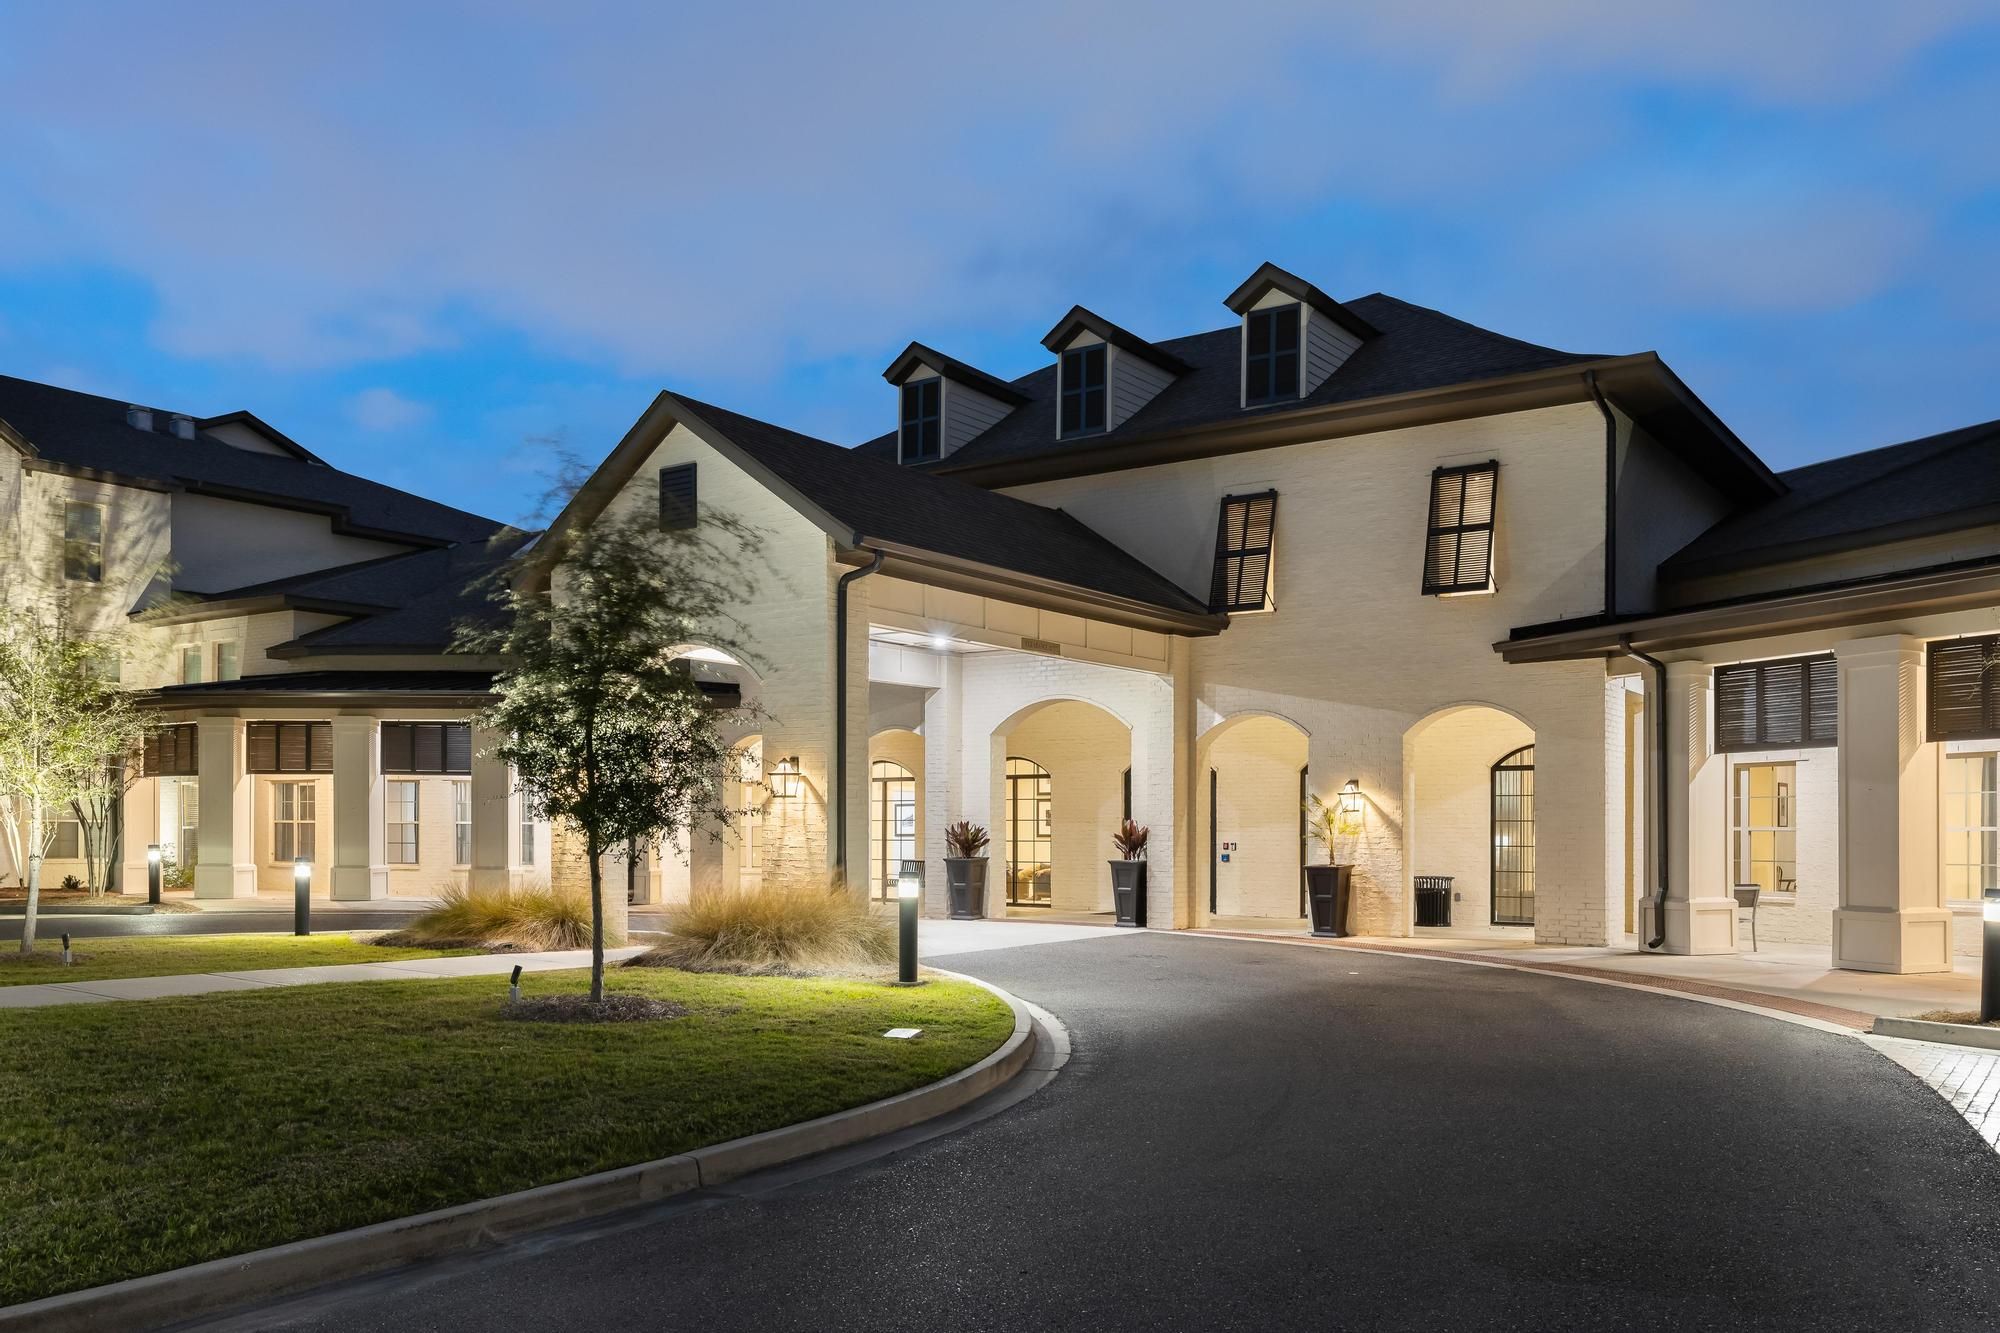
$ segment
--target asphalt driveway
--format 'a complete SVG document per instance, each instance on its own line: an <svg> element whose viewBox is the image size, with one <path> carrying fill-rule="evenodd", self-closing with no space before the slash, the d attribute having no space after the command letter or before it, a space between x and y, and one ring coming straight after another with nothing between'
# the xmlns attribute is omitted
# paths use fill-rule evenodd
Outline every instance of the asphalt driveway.
<svg viewBox="0 0 2000 1333"><path fill-rule="evenodd" d="M492 1329L905 1330L1413 1328L1989 1328L2000 1324L2000 1159L1937 1096L1861 1043L1742 1012L1567 980L1427 960L1152 934L1043 944L940 959L1047 1007L1070 1025L1075 1056L1053 1084L999 1115L868 1164L748 1195L723 1193L339 1289L231 1326L333 1330Z"/></svg>

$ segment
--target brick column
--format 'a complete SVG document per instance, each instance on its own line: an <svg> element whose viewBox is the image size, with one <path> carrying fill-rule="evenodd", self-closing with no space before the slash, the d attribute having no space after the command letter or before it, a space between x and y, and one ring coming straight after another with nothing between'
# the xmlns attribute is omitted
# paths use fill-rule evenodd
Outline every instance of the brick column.
<svg viewBox="0 0 2000 1333"><path fill-rule="evenodd" d="M926 856L924 912L932 916L944 916L948 910L948 881L944 861L949 854L944 830L961 819L962 757L960 749L963 666L960 657L951 654L940 662L940 685L926 696L923 721L924 777L922 818Z"/></svg>
<svg viewBox="0 0 2000 1333"><path fill-rule="evenodd" d="M1937 747L1925 739L1925 683L1922 642L1906 635L1888 635L1838 643L1840 907L1833 914L1833 963L1841 968L1900 973L1951 971L1951 915L1942 905L1938 871Z"/></svg>
<svg viewBox="0 0 2000 1333"><path fill-rule="evenodd" d="M245 770L245 724L240 718L220 716L197 719L198 797L199 802L195 896L201 898L253 897L257 889L253 847L253 779Z"/></svg>
<svg viewBox="0 0 2000 1333"><path fill-rule="evenodd" d="M388 885L384 832L384 794L379 757L379 727L374 716L336 716L331 723L333 751L332 790L333 824L332 899L343 901L367 901L387 897Z"/></svg>
<svg viewBox="0 0 2000 1333"><path fill-rule="evenodd" d="M152 777L141 777L127 788L122 797L122 833L120 894L144 896L149 891L147 847L162 841L159 826L159 780Z"/></svg>
<svg viewBox="0 0 2000 1333"><path fill-rule="evenodd" d="M512 774L507 764L491 753L502 737L483 727L472 732L473 755L470 778L472 860L467 877L472 890L510 891L519 886L518 823L513 816L517 806L512 794Z"/></svg>
<svg viewBox="0 0 2000 1333"><path fill-rule="evenodd" d="M1727 808L1727 761L1714 753L1712 668L1703 662L1670 662L1667 671L1668 746L1667 835L1673 852L1666 894L1666 936L1662 951L1677 954L1737 953L1737 907L1728 883Z"/></svg>

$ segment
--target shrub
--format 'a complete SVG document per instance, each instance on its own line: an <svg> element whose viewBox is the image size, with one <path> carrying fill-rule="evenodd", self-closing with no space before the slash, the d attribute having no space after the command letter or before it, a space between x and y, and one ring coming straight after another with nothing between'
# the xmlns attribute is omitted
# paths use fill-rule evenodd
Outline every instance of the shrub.
<svg viewBox="0 0 2000 1333"><path fill-rule="evenodd" d="M954 858L975 858L983 855L989 841L989 834L986 828L967 821L961 821L946 827L945 836L949 855Z"/></svg>
<svg viewBox="0 0 2000 1333"><path fill-rule="evenodd" d="M502 890L473 890L453 884L440 892L437 906L415 917L407 927L378 936L375 943L396 947L473 948L535 952L589 947L591 932L589 901L583 894L537 886L510 892Z"/></svg>
<svg viewBox="0 0 2000 1333"><path fill-rule="evenodd" d="M60 891L70 893L83 893L85 886L76 875L65 875L59 885Z"/></svg>
<svg viewBox="0 0 2000 1333"><path fill-rule="evenodd" d="M1127 818L1121 824L1113 838L1114 846L1124 860L1136 860L1145 858L1150 829Z"/></svg>
<svg viewBox="0 0 2000 1333"><path fill-rule="evenodd" d="M789 885L770 885L751 891L709 893L694 903L669 909L666 915L668 938L628 962L627 966L660 966L700 972L795 975L868 971L895 961L897 945L891 921L873 914L866 903L843 885L807 882Z"/></svg>

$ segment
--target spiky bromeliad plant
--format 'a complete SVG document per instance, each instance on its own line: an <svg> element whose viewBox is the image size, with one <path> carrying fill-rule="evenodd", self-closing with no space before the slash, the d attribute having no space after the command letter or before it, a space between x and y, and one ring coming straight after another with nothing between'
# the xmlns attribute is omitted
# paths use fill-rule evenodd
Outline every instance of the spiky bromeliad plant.
<svg viewBox="0 0 2000 1333"><path fill-rule="evenodd" d="M952 857L963 859L977 858L984 855L990 840L987 828L968 821L960 821L947 827L945 834L948 851Z"/></svg>
<svg viewBox="0 0 2000 1333"><path fill-rule="evenodd" d="M1150 830L1148 826L1138 824L1133 820L1125 819L1113 835L1113 843L1121 858L1129 861L1145 859Z"/></svg>

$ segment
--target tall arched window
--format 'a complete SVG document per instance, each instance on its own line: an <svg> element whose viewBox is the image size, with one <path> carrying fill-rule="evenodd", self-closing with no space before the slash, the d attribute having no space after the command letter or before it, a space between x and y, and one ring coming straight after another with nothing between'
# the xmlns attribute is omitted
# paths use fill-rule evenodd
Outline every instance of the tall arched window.
<svg viewBox="0 0 2000 1333"><path fill-rule="evenodd" d="M894 761L877 760L871 766L870 809L871 850L871 889L878 901L896 899L902 860L916 858L917 787L912 772Z"/></svg>
<svg viewBox="0 0 2000 1333"><path fill-rule="evenodd" d="M1010 905L1045 906L1051 903L1052 843L1051 801L1052 785L1049 773L1038 764L1025 758L1009 757L1006 767L1007 801L1007 847L1008 871L1007 900Z"/></svg>
<svg viewBox="0 0 2000 1333"><path fill-rule="evenodd" d="M1535 753L1533 744L1511 752L1498 761L1491 769L1492 845L1491 922L1496 925L1532 925L1534 921L1534 881L1535 861L1534 794Z"/></svg>

